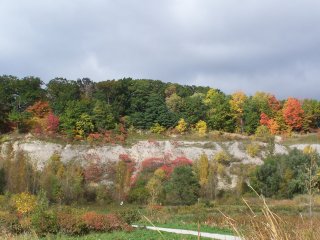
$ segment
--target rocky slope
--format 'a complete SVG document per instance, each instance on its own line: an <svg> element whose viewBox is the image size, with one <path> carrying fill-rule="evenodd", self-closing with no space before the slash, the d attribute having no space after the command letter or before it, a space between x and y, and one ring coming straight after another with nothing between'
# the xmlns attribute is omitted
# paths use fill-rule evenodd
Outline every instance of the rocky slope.
<svg viewBox="0 0 320 240"><path fill-rule="evenodd" d="M118 145L108 145L100 146L60 144L42 141L30 138L6 141L0 145L0 157L3 159L13 156L20 151L23 151L40 170L55 152L60 155L63 162L78 160L81 164L85 165L93 159L98 159L103 163L111 161L118 161L120 156L128 156L137 162L138 166L143 160L151 158L156 158L169 160L173 160L180 157L185 157L192 160L197 160L202 153L206 154L209 158L213 157L216 153L223 151L227 152L234 160L232 164L252 164L259 165L263 163L263 159L266 154L266 143L257 142L260 146L260 153L255 157L250 157L246 151L246 143L239 141L219 142L203 141L199 142L166 140L167 141L139 141L135 144L129 147ZM282 153L287 154L288 148L280 144L275 144L275 153ZM235 186L236 182L236 176L231 176L229 187ZM290 148L297 148L302 150L307 144L291 145ZM320 154L320 144L314 144L313 146Z"/></svg>

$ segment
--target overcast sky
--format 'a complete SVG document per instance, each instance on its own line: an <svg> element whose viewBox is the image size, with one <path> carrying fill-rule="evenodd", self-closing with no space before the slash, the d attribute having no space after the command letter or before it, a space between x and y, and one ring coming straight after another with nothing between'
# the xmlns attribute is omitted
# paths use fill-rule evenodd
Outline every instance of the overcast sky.
<svg viewBox="0 0 320 240"><path fill-rule="evenodd" d="M46 82L55 77L65 77L69 79L88 77L95 81L127 77L156 79L168 82L176 82L184 84L205 85L220 89L229 94L240 89L249 94L259 91L271 92L282 98L290 96L301 98L320 98L320 1L314 0L131 0L0 0L0 74L10 74L20 77L32 75L37 76Z"/></svg>

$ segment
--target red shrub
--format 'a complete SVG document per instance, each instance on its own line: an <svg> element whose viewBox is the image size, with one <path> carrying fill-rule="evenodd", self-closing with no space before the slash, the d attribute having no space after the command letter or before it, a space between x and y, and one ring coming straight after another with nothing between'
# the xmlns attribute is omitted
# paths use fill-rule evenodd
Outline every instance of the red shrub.
<svg viewBox="0 0 320 240"><path fill-rule="evenodd" d="M172 165L166 164L167 165L163 165L161 168L165 173L167 178L172 174L173 170L174 169Z"/></svg>
<svg viewBox="0 0 320 240"><path fill-rule="evenodd" d="M101 181L102 179L103 173L104 175L104 170L102 166L98 163L90 163L86 168L85 166L84 173L84 177L86 182L93 182L97 183Z"/></svg>
<svg viewBox="0 0 320 240"><path fill-rule="evenodd" d="M151 157L153 158L148 158L144 160L143 160L142 164L142 168L143 170L153 168L157 168L164 164L164 160L165 161L163 158Z"/></svg>
<svg viewBox="0 0 320 240"><path fill-rule="evenodd" d="M55 115L51 112L50 112L47 117L46 120L46 128L47 132L51 133L55 133L58 131L59 125L59 121L60 123L59 117Z"/></svg>
<svg viewBox="0 0 320 240"><path fill-rule="evenodd" d="M96 212L88 212L83 215L82 218L86 225L89 230L100 231L104 231L108 230L108 224L104 215L100 214L97 214Z"/></svg>
<svg viewBox="0 0 320 240"><path fill-rule="evenodd" d="M88 232L88 229L85 223L82 218L78 215L73 213L67 213L61 212L57 214L58 218L58 224L61 232L70 235L82 235Z"/></svg>
<svg viewBox="0 0 320 240"><path fill-rule="evenodd" d="M125 153L124 154L120 154L119 157L119 159L124 161L127 162L131 161L131 159L129 155Z"/></svg>
<svg viewBox="0 0 320 240"><path fill-rule="evenodd" d="M189 159L183 156L179 157L177 157L173 162L172 160L172 165L175 167L185 165L192 165L192 160Z"/></svg>

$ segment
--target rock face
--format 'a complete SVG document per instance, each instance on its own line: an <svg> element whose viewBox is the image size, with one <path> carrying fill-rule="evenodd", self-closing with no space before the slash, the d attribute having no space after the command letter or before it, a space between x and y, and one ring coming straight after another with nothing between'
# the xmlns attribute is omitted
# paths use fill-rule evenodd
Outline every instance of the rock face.
<svg viewBox="0 0 320 240"><path fill-rule="evenodd" d="M215 143L217 142L197 142L175 141L140 141L130 147L118 145L92 146L88 145L65 145L52 143L36 140L26 140L22 141L6 142L0 146L2 158L7 158L10 153L10 147L14 153L21 151L25 152L36 165L41 169L54 153L58 153L60 155L63 162L77 160L84 164L88 161L90 161L90 156L98 157L102 162L115 161L119 160L119 155L126 155L140 164L144 160L150 158L159 158L173 160L179 157L185 157L191 160L197 160L201 154L206 154L210 159L217 153L224 150L244 164L262 164L262 159L257 157L253 158L248 155L245 150L241 150L241 143L237 142Z"/></svg>

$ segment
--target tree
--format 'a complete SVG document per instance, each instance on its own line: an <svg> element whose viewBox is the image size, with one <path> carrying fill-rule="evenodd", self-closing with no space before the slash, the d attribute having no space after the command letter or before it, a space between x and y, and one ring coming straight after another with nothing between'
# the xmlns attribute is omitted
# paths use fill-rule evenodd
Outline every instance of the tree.
<svg viewBox="0 0 320 240"><path fill-rule="evenodd" d="M182 107L181 108L180 113L179 115L183 118L184 118L187 123L193 125L191 124L195 124L199 121L205 119L206 115L207 106L204 103L204 99L205 95L201 93L195 93L191 96L189 96L183 99Z"/></svg>
<svg viewBox="0 0 320 240"><path fill-rule="evenodd" d="M251 134L255 133L256 130L259 125L260 115L260 108L263 108L264 106L264 102L261 102L256 99L257 98L250 97L246 99L244 106L243 112L244 130L246 133Z"/></svg>
<svg viewBox="0 0 320 240"><path fill-rule="evenodd" d="M30 164L30 160L26 156L23 151L18 151L15 157L6 159L8 160L5 163L4 168L6 173L5 177L6 185L6 190L12 193L17 193L26 192L35 193L37 190L38 181L37 180L37 173L34 167Z"/></svg>
<svg viewBox="0 0 320 240"><path fill-rule="evenodd" d="M22 112L18 109L14 107L10 112L8 115L8 120L14 124L14 129L18 132L25 130L27 127L27 121L30 117L30 114L27 112Z"/></svg>
<svg viewBox="0 0 320 240"><path fill-rule="evenodd" d="M196 161L194 165L195 169L198 179L201 189L201 196L203 196L207 195L207 190L209 179L209 163L208 158L206 154L202 154L198 160Z"/></svg>
<svg viewBox="0 0 320 240"><path fill-rule="evenodd" d="M176 117L173 113L169 111L162 97L156 94L152 94L148 99L148 101L146 105L146 109L144 114L145 126L148 129L156 123L158 123L162 126L166 127L167 128L175 125L176 121L177 121Z"/></svg>
<svg viewBox="0 0 320 240"><path fill-rule="evenodd" d="M3 168L4 167L0 168L0 194L4 194L6 183L5 169Z"/></svg>
<svg viewBox="0 0 320 240"><path fill-rule="evenodd" d="M93 111L92 119L93 119L95 126L98 131L114 129L115 125L115 119L112 113L112 110L111 105L99 100L97 100L94 106Z"/></svg>
<svg viewBox="0 0 320 240"><path fill-rule="evenodd" d="M175 168L171 176L171 177L166 186L167 198L168 202L173 204L190 205L196 203L199 196L200 185L199 184L194 173L193 172L191 166L181 166Z"/></svg>
<svg viewBox="0 0 320 240"><path fill-rule="evenodd" d="M187 128L187 124L183 118L181 118L178 123L178 125L174 128L181 134L182 134L186 132Z"/></svg>
<svg viewBox="0 0 320 240"><path fill-rule="evenodd" d="M154 173L153 177L149 180L146 186L147 190L149 191L150 197L150 203L153 205L159 203L164 197L164 191L163 184L166 177L165 171L161 169L157 169Z"/></svg>
<svg viewBox="0 0 320 240"><path fill-rule="evenodd" d="M214 130L227 131L232 132L234 129L234 121L232 116L229 102L229 98L223 93L220 91L216 89L210 89L207 93L206 97L204 100L205 105L209 108L206 115L208 124L209 127Z"/></svg>
<svg viewBox="0 0 320 240"><path fill-rule="evenodd" d="M303 117L304 112L299 101L297 99L293 98L288 98L283 108L283 114L286 124L294 130L298 131L301 130Z"/></svg>
<svg viewBox="0 0 320 240"><path fill-rule="evenodd" d="M302 103L302 108L304 112L304 114L302 126L304 132L308 132L312 129L318 128L320 125L320 104L317 100L309 99L304 99Z"/></svg>
<svg viewBox="0 0 320 240"><path fill-rule="evenodd" d="M204 135L207 131L207 125L205 121L199 120L201 121L197 122L196 127L196 129L200 135Z"/></svg>
<svg viewBox="0 0 320 240"><path fill-rule="evenodd" d="M288 155L269 155L265 160L263 165L258 167L257 168L254 174L251 178L251 184L257 191L261 192L264 196L269 197L281 197L290 198L297 194L302 194L307 192L306 183L307 178L308 174L308 168L305 166L311 166L310 163L314 160L318 165L320 160L318 154L314 155L316 157L312 160L310 155L304 153L296 149L290 151Z"/></svg>
<svg viewBox="0 0 320 240"><path fill-rule="evenodd" d="M59 128L59 125L60 121L59 117L55 115L51 112L50 112L47 117L46 120L46 131L49 133L53 134L57 132Z"/></svg>
<svg viewBox="0 0 320 240"><path fill-rule="evenodd" d="M231 99L229 102L235 119L236 119L237 123L237 130L242 133L243 132L244 120L243 122L244 105L247 98L245 94L242 92L234 92L236 93L232 94Z"/></svg>
<svg viewBox="0 0 320 240"><path fill-rule="evenodd" d="M64 78L55 78L50 81L47 85L47 90L49 102L54 112L54 113L59 115L63 113L64 113L66 107L68 102L71 101L79 100L80 98L80 90L78 85L76 81L68 80Z"/></svg>
<svg viewBox="0 0 320 240"><path fill-rule="evenodd" d="M131 176L133 171L132 162L130 165L130 162L126 162L125 160L119 160L116 166L116 176L115 180L116 192L117 197L116 195L117 200L122 201L126 198L128 193L129 193L130 188L130 184Z"/></svg>
<svg viewBox="0 0 320 240"><path fill-rule="evenodd" d="M175 93L170 96L166 98L166 104L168 109L173 112L178 113L180 112L183 107L183 99Z"/></svg>
<svg viewBox="0 0 320 240"><path fill-rule="evenodd" d="M80 100L82 101L69 101L66 105L65 110L61 116L60 117L61 126L62 130L70 136L74 136L76 128L77 128L76 124L80 121L81 116L83 115L83 120L87 119L88 121L92 123L91 114L92 106L90 101L84 100ZM89 120L87 116L89 116Z"/></svg>
<svg viewBox="0 0 320 240"><path fill-rule="evenodd" d="M76 130L77 134L81 137L86 137L89 133L93 132L94 128L91 117L88 114L84 113L80 116L79 122L78 120L76 123Z"/></svg>

